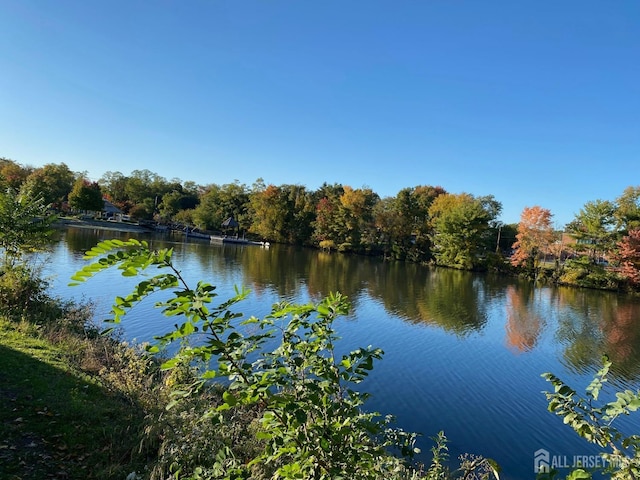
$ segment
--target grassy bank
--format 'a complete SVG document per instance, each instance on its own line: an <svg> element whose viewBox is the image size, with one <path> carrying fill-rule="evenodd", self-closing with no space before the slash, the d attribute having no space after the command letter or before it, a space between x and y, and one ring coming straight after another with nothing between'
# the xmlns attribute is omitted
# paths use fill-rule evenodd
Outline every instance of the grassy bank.
<svg viewBox="0 0 640 480"><path fill-rule="evenodd" d="M133 371L123 368L118 376L112 374L117 363L123 363L127 355L115 345L97 337L94 331L73 328L74 319L68 317L55 327L39 322L0 318L0 478L9 480L44 479L89 479L126 478L131 471L143 471L149 450L140 447L146 417L149 412L149 405L142 405L139 392L144 390L142 382L138 394L128 390L126 384L134 379ZM146 373L138 369L136 382L140 382ZM79 315L78 311L68 311L69 315Z"/></svg>
<svg viewBox="0 0 640 480"><path fill-rule="evenodd" d="M189 477L203 465L215 470L219 452L233 450L232 455L238 458L253 458L256 444L253 428L256 412L251 409L236 409L222 426L203 421L204 411L221 403L222 391L214 387L184 400L168 411L166 407L172 400L171 391L187 386L194 380L190 371L183 368L161 373L158 360L145 355L142 348L119 341L116 337L100 335L97 327L89 325L90 307L62 303L38 292L46 286L41 280L13 276L6 272L0 276L0 480L60 479L160 479ZM257 466L254 478L270 478L270 472Z"/></svg>

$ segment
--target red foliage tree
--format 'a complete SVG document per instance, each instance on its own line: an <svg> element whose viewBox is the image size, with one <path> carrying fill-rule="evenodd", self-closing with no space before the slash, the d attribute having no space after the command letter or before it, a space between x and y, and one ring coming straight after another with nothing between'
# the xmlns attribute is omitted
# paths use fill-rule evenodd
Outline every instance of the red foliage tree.
<svg viewBox="0 0 640 480"><path fill-rule="evenodd" d="M640 229L630 230L628 235L624 237L618 244L619 251L618 254L618 258L621 263L620 274L634 287L640 286Z"/></svg>
<svg viewBox="0 0 640 480"><path fill-rule="evenodd" d="M512 265L517 266L524 266L528 265L536 269L539 265L538 258L539 254L547 249L554 239L554 232L551 223L551 219L552 215L550 210L542 208L538 206L524 207L518 227L518 233L516 237L516 241L513 245L514 252L511 258Z"/></svg>

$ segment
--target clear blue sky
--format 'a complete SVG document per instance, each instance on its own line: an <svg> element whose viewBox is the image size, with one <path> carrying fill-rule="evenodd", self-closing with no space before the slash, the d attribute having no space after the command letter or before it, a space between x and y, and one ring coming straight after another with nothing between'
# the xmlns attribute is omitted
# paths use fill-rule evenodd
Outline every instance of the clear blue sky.
<svg viewBox="0 0 640 480"><path fill-rule="evenodd" d="M287 1L200 0L170 1L0 0L0 155L31 166L62 162L97 179L108 170L125 173L146 168L164 177L222 184L237 180L250 186L259 176L273 184L296 183L315 189L325 181L358 187L367 186L382 196L394 196L402 187L439 184L451 193L493 194L503 205L503 221L516 223L524 206L540 205L551 210L558 225L565 225L588 200L617 198L626 186L640 184L640 0L484 1L471 0L343 1Z"/></svg>

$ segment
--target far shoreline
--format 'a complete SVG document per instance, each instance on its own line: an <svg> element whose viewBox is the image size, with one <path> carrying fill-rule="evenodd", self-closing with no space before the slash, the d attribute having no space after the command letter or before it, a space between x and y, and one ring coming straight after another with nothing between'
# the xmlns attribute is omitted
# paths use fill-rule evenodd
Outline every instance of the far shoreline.
<svg viewBox="0 0 640 480"><path fill-rule="evenodd" d="M150 229L138 225L121 222L110 222L99 220L83 220L75 218L66 218L58 218L53 224L54 227L68 227L90 229L98 229L110 231L141 233L151 233Z"/></svg>

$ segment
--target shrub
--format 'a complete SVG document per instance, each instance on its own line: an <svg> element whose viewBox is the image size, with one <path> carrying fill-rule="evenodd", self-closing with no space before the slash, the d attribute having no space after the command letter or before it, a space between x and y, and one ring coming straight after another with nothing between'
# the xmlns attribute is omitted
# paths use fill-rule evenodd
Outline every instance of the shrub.
<svg viewBox="0 0 640 480"><path fill-rule="evenodd" d="M0 315L16 320L24 319L27 315L34 320L42 317L55 318L62 312L58 302L52 299L46 294L48 283L40 278L32 269L24 265L8 266L0 269Z"/></svg>
<svg viewBox="0 0 640 480"><path fill-rule="evenodd" d="M592 473L599 472L610 475L611 479L627 480L640 478L640 435L625 436L612 425L615 419L623 415L628 415L640 408L640 392L625 391L616 393L616 400L598 405L599 394L607 382L609 370L612 364L606 356L603 359L603 368L597 372L592 381L586 388L586 397L582 397L573 389L553 374L547 373L542 375L555 389L551 392L545 392L548 402L548 410L563 418L564 423L568 425L582 438L607 450L601 454L605 461L602 467L589 470L585 468L576 468L567 476L567 480L592 478ZM556 478L557 472L551 471L542 473L538 476L539 480Z"/></svg>

